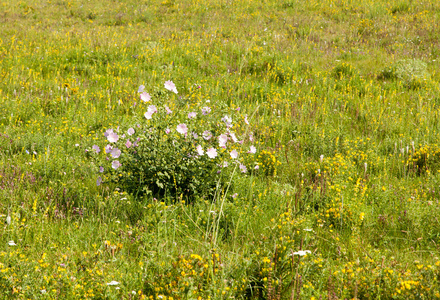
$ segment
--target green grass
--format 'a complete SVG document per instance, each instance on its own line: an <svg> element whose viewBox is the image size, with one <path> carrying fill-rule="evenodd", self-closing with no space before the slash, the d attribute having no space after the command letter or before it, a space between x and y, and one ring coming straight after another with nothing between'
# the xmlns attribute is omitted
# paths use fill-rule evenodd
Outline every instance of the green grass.
<svg viewBox="0 0 440 300"><path fill-rule="evenodd" d="M440 3L432 0L418 2L394 0L330 1L130 1L59 1L27 0L0 2L0 246L0 296L7 299L247 299L440 299L440 239L439 46ZM120 184L108 181L97 187L96 164L88 151L94 145L105 146L104 131L132 126L136 118L142 118L149 105L139 100L137 89L143 83L158 107L168 102L183 123L186 113L209 104L215 112L234 112L234 125L248 115L250 126L233 125L235 132L253 134L257 153L247 160L248 173L230 172L215 194L136 197L126 192ZM171 79L180 93L168 95L162 85ZM248 139L240 150L240 160L249 148ZM312 251L306 256L295 255L300 250ZM207 124L194 125L203 132ZM259 170L248 167L258 162Z"/></svg>

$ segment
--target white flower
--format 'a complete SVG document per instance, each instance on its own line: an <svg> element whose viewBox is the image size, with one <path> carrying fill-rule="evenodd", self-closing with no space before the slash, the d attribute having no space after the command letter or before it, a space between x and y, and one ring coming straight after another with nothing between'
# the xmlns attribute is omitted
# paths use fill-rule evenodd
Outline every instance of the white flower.
<svg viewBox="0 0 440 300"><path fill-rule="evenodd" d="M238 157L238 153L235 149L231 151L230 154L230 155L232 159L236 159Z"/></svg>
<svg viewBox="0 0 440 300"><path fill-rule="evenodd" d="M248 153L255 154L256 152L256 147L252 145L250 147L250 151L249 149Z"/></svg>
<svg viewBox="0 0 440 300"><path fill-rule="evenodd" d="M309 250L300 250L296 252L294 252L290 255L295 255L304 256L308 254L311 254L311 251Z"/></svg>
<svg viewBox="0 0 440 300"><path fill-rule="evenodd" d="M8 245L11 246L16 246L16 243L12 240L8 242Z"/></svg>
<svg viewBox="0 0 440 300"><path fill-rule="evenodd" d="M119 285L119 282L112 280L114 281L112 281L108 283L105 283L109 286L112 286Z"/></svg>

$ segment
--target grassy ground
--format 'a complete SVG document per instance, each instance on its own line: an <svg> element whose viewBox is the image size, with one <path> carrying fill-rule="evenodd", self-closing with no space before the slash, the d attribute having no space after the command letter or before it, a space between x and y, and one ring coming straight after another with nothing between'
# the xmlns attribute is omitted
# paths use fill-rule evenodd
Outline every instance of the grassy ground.
<svg viewBox="0 0 440 300"><path fill-rule="evenodd" d="M433 0L291 1L187 1L61 1L26 0L0 2L0 234L0 290L2 299L415 299L440 299L440 147L439 143L440 81L439 69L440 41L440 2ZM140 101L137 91L140 84L177 110L197 108L208 103L214 110L236 112L234 121L248 115L251 126L239 131L253 134L257 151L251 161L260 168L231 174L216 195L203 193L191 198L183 193L172 197L134 196L111 180L97 186L98 171L90 154L93 145L105 146L104 131L130 125L147 111L148 105ZM162 98L166 80L173 80L179 93Z"/></svg>

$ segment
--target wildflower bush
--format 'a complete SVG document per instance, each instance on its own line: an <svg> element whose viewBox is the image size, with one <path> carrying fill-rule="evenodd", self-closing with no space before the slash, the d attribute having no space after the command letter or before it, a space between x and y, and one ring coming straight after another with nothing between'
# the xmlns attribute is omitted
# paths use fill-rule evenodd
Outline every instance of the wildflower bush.
<svg viewBox="0 0 440 300"><path fill-rule="evenodd" d="M90 150L95 155L97 172L102 174L97 177L97 185L108 182L113 182L119 188L135 196L151 195L163 197L190 197L197 196L212 197L216 191L224 188L233 173L248 173L244 157L256 154L256 147L252 145L252 135L247 135L246 129L239 132L234 129L240 128L239 122L232 120L242 118L245 127L249 127L249 121L234 111L219 108L217 111L209 106L210 101L193 105L181 98L174 102L166 93L155 93L155 99L140 86L138 91L140 100L149 106L143 116L133 116L133 123L116 129L110 128L103 134L108 143L104 148L94 144ZM173 82L167 80L165 88L178 95L178 92ZM247 153L244 147L248 147Z"/></svg>

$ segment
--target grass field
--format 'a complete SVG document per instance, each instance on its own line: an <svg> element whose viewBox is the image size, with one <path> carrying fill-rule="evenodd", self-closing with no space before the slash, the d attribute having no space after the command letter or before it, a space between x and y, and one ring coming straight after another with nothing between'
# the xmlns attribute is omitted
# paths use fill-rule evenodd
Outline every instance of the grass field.
<svg viewBox="0 0 440 300"><path fill-rule="evenodd" d="M0 7L0 299L420 299L440 299L440 3L436 0L310 0L242 0L86 1L2 0Z"/></svg>

